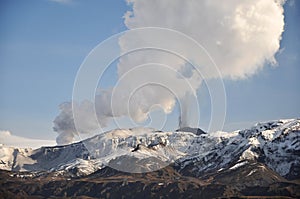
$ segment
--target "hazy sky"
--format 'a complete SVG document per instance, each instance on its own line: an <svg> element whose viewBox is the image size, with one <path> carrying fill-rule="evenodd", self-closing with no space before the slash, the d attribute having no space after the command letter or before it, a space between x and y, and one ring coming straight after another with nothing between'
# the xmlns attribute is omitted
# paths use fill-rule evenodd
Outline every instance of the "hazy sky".
<svg viewBox="0 0 300 199"><path fill-rule="evenodd" d="M71 100L73 84L77 70L88 53L99 43L113 34L126 30L123 17L127 10L132 9L122 0L115 1L107 0L100 1L64 0L2 0L0 10L0 130L9 131L14 135L31 138L54 140L57 135L52 129L54 119L59 112L58 105L63 102ZM266 65L254 75L242 80L224 80L227 98L227 114L225 126L225 130L247 127L256 122L284 118L293 118L300 117L300 94L299 83L300 69L299 65L300 47L300 28L298 24L300 19L300 2L289 0L284 6L285 25L280 46L280 52L276 54L277 66ZM197 93L200 100L201 115L203 127L209 120L210 105L207 90L204 84ZM105 79L107 85L111 85L115 80L116 71L111 70ZM167 127L175 129L177 125L177 111L171 115L175 123ZM5 136L0 137L3 140Z"/></svg>

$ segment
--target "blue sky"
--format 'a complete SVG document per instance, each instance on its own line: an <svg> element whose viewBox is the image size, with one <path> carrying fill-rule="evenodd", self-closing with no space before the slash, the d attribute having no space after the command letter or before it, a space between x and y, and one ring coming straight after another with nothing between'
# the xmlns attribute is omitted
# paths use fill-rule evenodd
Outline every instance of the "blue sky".
<svg viewBox="0 0 300 199"><path fill-rule="evenodd" d="M126 30L122 17L129 8L124 1L112 1L106 0L100 1L92 0L87 2L78 0L62 3L46 0L2 0L0 8L0 121L0 130L7 130L18 136L42 139L54 139L57 135L52 129L52 122L59 111L57 106L62 102L71 100L73 84L77 70L88 53L99 43L113 34ZM278 63L276 67L267 65L259 72L253 76L243 80L225 80L225 85L227 96L227 113L225 129L230 129L246 127L255 122L283 118L293 118L300 117L300 98L299 81L300 69L299 65L300 47L300 29L297 23L300 18L300 5L298 1L288 1L285 5L285 29L281 43L281 52L276 55ZM203 124L208 121L210 104L205 86L197 94L202 97L200 104ZM174 129L177 125L177 116L174 112ZM109 74L106 79L109 86L114 78L110 81ZM112 77L116 71L110 71Z"/></svg>

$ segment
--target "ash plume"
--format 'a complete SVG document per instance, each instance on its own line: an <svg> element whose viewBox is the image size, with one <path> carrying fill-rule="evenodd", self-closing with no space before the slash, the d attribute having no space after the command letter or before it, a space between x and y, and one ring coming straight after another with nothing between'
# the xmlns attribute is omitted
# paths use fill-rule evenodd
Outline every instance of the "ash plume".
<svg viewBox="0 0 300 199"><path fill-rule="evenodd" d="M184 96L184 98L180 104L180 108L181 112L179 115L178 121L179 127L179 129L186 127L189 127L190 126L189 119L189 115L190 109L189 111L191 99L192 96L188 93Z"/></svg>
<svg viewBox="0 0 300 199"><path fill-rule="evenodd" d="M189 36L202 45L214 60L217 65L222 78L235 79L241 79L246 78L261 70L266 63L276 64L275 54L279 51L281 36L284 30L284 12L283 7L284 1L276 0L247 0L243 1L237 0L228 1L224 4L217 0L202 1L196 0L183 1L179 0L126 0L132 9L124 14L124 23L128 29L147 27L159 27L173 29ZM110 89L98 93L94 102L77 103L83 128L75 130L71 102L60 106L60 114L54 119L54 129L58 134L57 143L64 144L71 142L77 133L86 133L99 127L97 121L88 121L91 107L96 109L98 122L99 120L101 127L105 127L112 118L117 117L129 116L135 121L143 121L147 119L152 106L158 104L162 107L163 111L167 114L173 111L177 98L183 99L179 125L183 127L189 125L188 112L188 97L191 93L190 88L197 90L204 79L181 58L170 53L148 49L123 56L119 59L118 66L119 87L114 90ZM165 42L166 46L173 46L177 44L177 40L157 41L159 37L148 35L133 35L129 33L119 37L119 46L122 53L134 48L138 44L144 43L146 38L148 42ZM192 58L194 63L203 64L203 71L206 75L205 79L213 79L220 75L211 69L204 58L197 56L195 46L181 45L180 48L184 50L186 55ZM168 90L158 86L148 86L137 91L133 96L129 94L144 82L154 80L161 81L178 95L177 97ZM131 70L145 63L153 63L139 70ZM160 64L170 66L172 70L164 68ZM129 102L127 107L123 102ZM190 86L185 85L187 80Z"/></svg>

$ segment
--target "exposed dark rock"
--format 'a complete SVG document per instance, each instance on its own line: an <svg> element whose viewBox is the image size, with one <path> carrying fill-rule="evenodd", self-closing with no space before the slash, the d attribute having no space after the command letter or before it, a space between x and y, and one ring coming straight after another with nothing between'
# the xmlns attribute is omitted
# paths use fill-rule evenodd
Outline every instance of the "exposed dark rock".
<svg viewBox="0 0 300 199"><path fill-rule="evenodd" d="M206 132L199 128L184 127L181 128L176 130L176 132L181 132L179 131L184 132L189 132L193 133L197 135L206 134Z"/></svg>

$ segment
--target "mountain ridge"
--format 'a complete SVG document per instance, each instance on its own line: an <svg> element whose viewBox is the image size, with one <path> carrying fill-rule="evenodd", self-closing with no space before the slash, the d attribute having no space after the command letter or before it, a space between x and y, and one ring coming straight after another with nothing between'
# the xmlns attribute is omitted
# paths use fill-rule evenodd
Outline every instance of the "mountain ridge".
<svg viewBox="0 0 300 199"><path fill-rule="evenodd" d="M184 197L189 194L193 197L201 195L209 198L225 196L253 196L257 194L261 196L273 196L300 197L299 191L300 173L300 119L291 119L289 120L279 120L259 123L248 129L226 132L221 131L197 134L193 132L178 131L174 132L161 132L146 128L115 130L89 138L80 142L62 146L44 147L35 150L27 149L18 149L0 146L0 179L0 183L4 188L15 182L21 182L20 189L25 189L23 196L38 193L42 195L47 194L42 191L43 187L36 187L33 192L26 188L31 183L41 182L43 186L49 186L49 180L54 183L50 191L51 195L63 197L74 194L91 197L95 196L100 197L99 193L94 193L93 187L97 187L109 196L113 195L111 188L118 190L125 195L139 189L155 197L155 190L161 190L167 198L175 195ZM85 192L82 188L83 184L91 189ZM65 187L63 192L58 190L61 186ZM71 192L67 187L73 187ZM16 190L11 188L13 194ZM217 194L211 194L212 190Z"/></svg>

